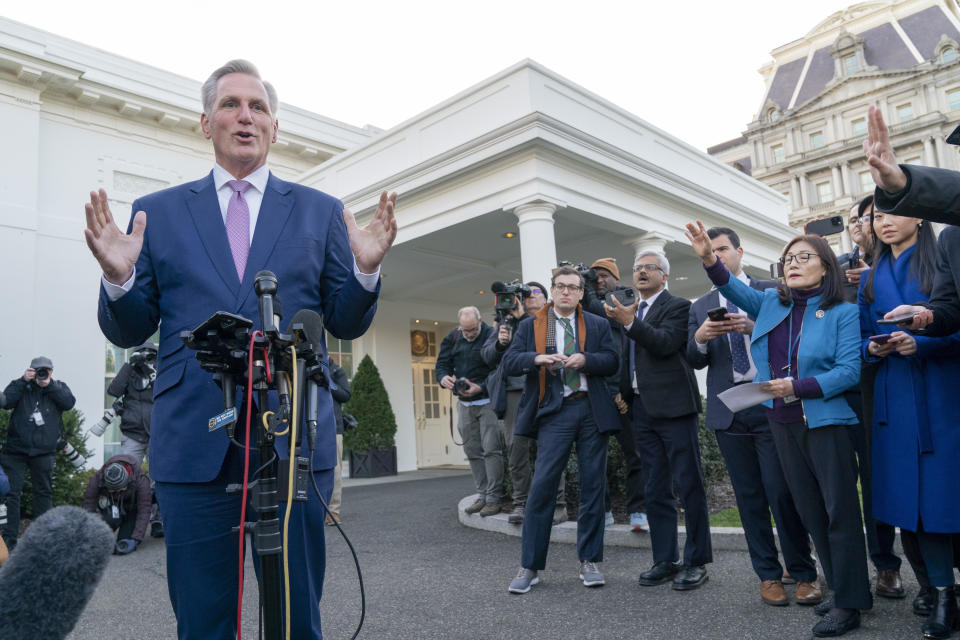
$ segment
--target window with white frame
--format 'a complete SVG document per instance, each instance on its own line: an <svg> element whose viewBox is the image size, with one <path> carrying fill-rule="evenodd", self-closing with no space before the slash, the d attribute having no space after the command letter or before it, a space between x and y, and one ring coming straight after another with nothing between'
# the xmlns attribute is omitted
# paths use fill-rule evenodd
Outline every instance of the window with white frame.
<svg viewBox="0 0 960 640"><path fill-rule="evenodd" d="M872 193L874 190L875 184L872 177L871 172L868 170L859 173L859 177L861 193Z"/></svg>
<svg viewBox="0 0 960 640"><path fill-rule="evenodd" d="M819 203L825 203L833 200L833 193L831 181L824 181L816 184L816 189Z"/></svg>
<svg viewBox="0 0 960 640"><path fill-rule="evenodd" d="M342 340L327 332L326 337L327 350L330 358L344 370L349 378L352 379L353 373L353 355L352 342L348 340Z"/></svg>
<svg viewBox="0 0 960 640"><path fill-rule="evenodd" d="M866 118L858 118L851 121L851 131L853 136L856 137L862 136L867 134L867 123Z"/></svg>
<svg viewBox="0 0 960 640"><path fill-rule="evenodd" d="M817 149L823 147L825 143L824 135L822 131L817 131L809 134L810 145L811 149Z"/></svg>
<svg viewBox="0 0 960 640"><path fill-rule="evenodd" d="M842 57L842 63L844 75L851 75L861 70L860 69L859 62L855 53L851 53Z"/></svg>
<svg viewBox="0 0 960 640"><path fill-rule="evenodd" d="M954 89L947 92L948 109L952 110L960 109L960 88Z"/></svg>
<svg viewBox="0 0 960 640"><path fill-rule="evenodd" d="M771 146L770 150L773 163L781 163L785 161L785 154L783 144L778 144Z"/></svg>
<svg viewBox="0 0 960 640"><path fill-rule="evenodd" d="M945 46L940 53L940 63L947 63L952 62L957 59L957 49L952 46Z"/></svg>
<svg viewBox="0 0 960 640"><path fill-rule="evenodd" d="M911 103L906 103L908 104L903 104L896 107L896 110L898 122L905 122L914 119L914 115L913 108Z"/></svg>

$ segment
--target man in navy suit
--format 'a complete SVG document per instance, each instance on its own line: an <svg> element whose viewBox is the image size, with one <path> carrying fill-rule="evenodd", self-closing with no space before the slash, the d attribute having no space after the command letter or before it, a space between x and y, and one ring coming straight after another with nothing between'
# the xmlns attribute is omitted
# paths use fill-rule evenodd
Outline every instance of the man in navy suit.
<svg viewBox="0 0 960 640"><path fill-rule="evenodd" d="M109 340L120 346L133 346L146 340L160 326L160 339L149 460L164 521L169 591L181 639L226 639L236 637L239 541L231 529L240 522L241 497L224 493L227 485L242 479L243 455L220 431L209 432L206 422L223 410L222 392L178 337L181 330L193 328L222 309L249 318L259 318L252 280L264 268L276 273L288 313L307 307L323 315L325 328L340 339L353 339L365 333L374 315L379 288L379 265L396 236L395 195L382 194L372 221L362 229L338 200L321 192L277 179L267 167L267 156L278 130L276 93L249 61L233 60L214 72L203 86L202 132L213 143L216 165L203 179L146 196L133 203L135 214L126 235L114 223L104 190L91 193L86 210L86 242L103 270L99 307L100 326ZM324 569L324 511L311 492L307 502L295 502L291 513L289 554L292 637L322 638L319 611ZM334 414L330 392L323 388L318 397L320 435L313 472L322 492L329 501L336 455ZM277 438L277 452L287 451L286 438Z"/></svg>
<svg viewBox="0 0 960 640"><path fill-rule="evenodd" d="M603 378L617 372L618 358L611 339L609 323L605 319L584 311L580 305L584 288L583 277L574 269L562 267L554 271L552 282L552 301L539 310L534 317L524 319L503 358L504 374L526 377L515 424L515 435L537 439L537 455L533 480L527 500L522 532L521 568L509 587L511 593L525 593L539 581L538 572L545 568L557 487L572 447L576 443L580 475L578 537L579 577L587 587L603 586L605 578L596 565L602 561L603 543L604 481L608 436L621 428L618 413Z"/></svg>
<svg viewBox="0 0 960 640"><path fill-rule="evenodd" d="M780 563L770 520L771 510L776 523L784 561L791 577L798 582L795 597L798 604L815 605L821 601L822 595L817 583L816 566L811 556L809 539L785 481L764 409L760 404L733 414L717 396L732 386L751 382L757 370L749 351L753 321L714 289L695 300L690 309L686 355L689 363L696 369L708 367L706 426L714 432L730 476L741 517L752 565L761 582L761 600L769 605L782 606L790 604L782 584L783 568ZM759 281L744 273L741 266L743 252L738 235L730 228L714 227L707 231L716 255L733 275L758 290L776 286L774 281ZM708 310L726 309L726 320L714 321L708 317Z"/></svg>

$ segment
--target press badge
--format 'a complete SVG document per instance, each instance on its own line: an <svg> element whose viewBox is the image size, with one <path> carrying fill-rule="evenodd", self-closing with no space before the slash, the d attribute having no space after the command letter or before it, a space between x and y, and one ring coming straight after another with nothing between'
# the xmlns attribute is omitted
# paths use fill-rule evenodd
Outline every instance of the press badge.
<svg viewBox="0 0 960 640"><path fill-rule="evenodd" d="M45 424L42 414L39 410L40 409L36 409L31 415L31 419L37 426L41 426Z"/></svg>
<svg viewBox="0 0 960 640"><path fill-rule="evenodd" d="M119 519L120 515L119 510L117 505L112 505L111 508L111 515L113 520Z"/></svg>

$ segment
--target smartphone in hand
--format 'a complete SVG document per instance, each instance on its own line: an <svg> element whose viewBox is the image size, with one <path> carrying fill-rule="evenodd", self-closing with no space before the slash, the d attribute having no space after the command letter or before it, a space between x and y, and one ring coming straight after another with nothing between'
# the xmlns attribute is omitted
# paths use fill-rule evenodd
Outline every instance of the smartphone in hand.
<svg viewBox="0 0 960 640"><path fill-rule="evenodd" d="M716 307L718 308L711 309L707 311L707 315L710 320L716 322L720 322L728 319L727 316L728 312L725 307Z"/></svg>
<svg viewBox="0 0 960 640"><path fill-rule="evenodd" d="M882 345L888 342L891 338L891 334L882 334L869 337L868 340L877 344Z"/></svg>

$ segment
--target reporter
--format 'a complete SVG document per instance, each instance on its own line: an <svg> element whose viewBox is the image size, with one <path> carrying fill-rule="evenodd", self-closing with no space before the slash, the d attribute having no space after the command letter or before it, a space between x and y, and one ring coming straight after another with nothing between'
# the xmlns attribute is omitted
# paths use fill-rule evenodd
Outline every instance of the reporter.
<svg viewBox="0 0 960 640"><path fill-rule="evenodd" d="M879 520L901 528L902 535L914 532L930 584L937 590L933 615L923 624L922 633L926 638L946 638L959 620L954 592L954 559L952 534L960 532L960 511L954 508L956 483L953 477L955 461L960 454L960 432L956 428L951 391L960 376L960 332L946 337L915 336L906 331L892 331L876 322L891 309L911 301L928 301L934 283L936 239L930 224L919 219L876 212L874 220L879 252L873 268L867 272L859 297L863 360L877 363L872 430L873 492L872 498L873 514Z"/></svg>
<svg viewBox="0 0 960 640"><path fill-rule="evenodd" d="M857 308L843 301L843 286L840 267L830 247L820 236L804 235L793 238L782 253L786 284L759 292L733 277L716 256L703 223L696 224L688 223L686 234L720 293L756 320L749 349L757 368L756 380L775 396L765 404L779 459L805 528L810 532L834 598L814 609L825 616L812 628L815 637L840 636L860 625L860 610L873 606L867 575L865 544L856 485L856 460L849 431L858 421L843 393L858 383L860 369Z"/></svg>

